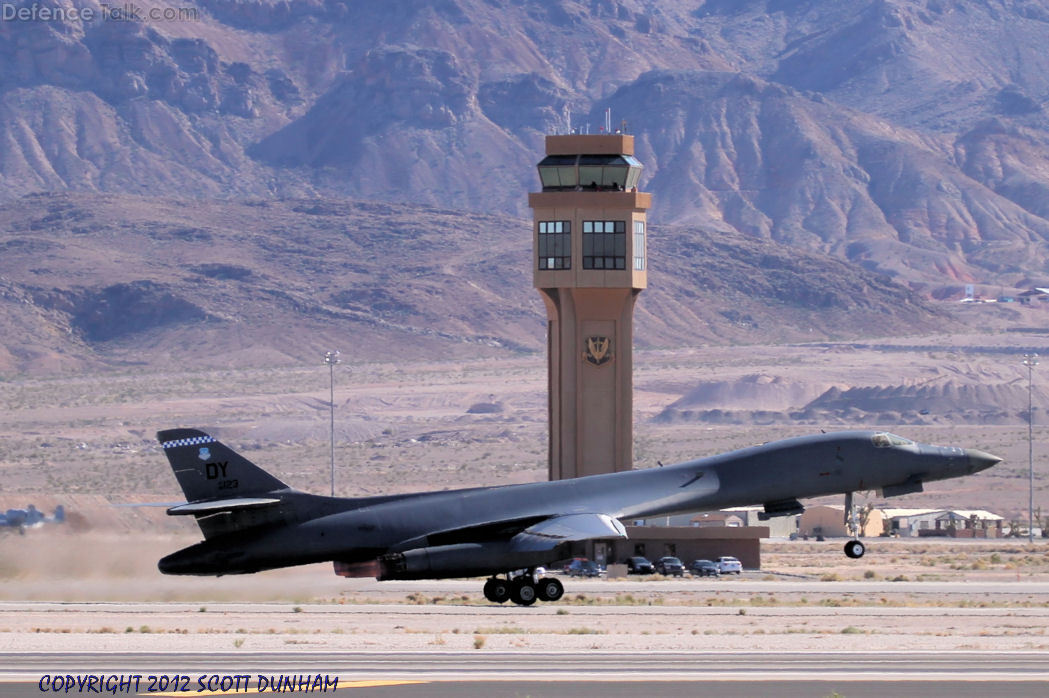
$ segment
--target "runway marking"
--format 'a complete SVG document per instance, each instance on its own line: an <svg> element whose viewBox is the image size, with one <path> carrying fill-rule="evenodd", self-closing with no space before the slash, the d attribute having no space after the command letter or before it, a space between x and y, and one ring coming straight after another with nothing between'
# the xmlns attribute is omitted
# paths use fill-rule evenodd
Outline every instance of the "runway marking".
<svg viewBox="0 0 1049 698"><path fill-rule="evenodd" d="M362 680L358 681L339 682L338 688L362 688L413 685L431 683L423 680ZM235 694L255 694L260 692L256 686L248 688L239 689L193 692L193 695L204 696L215 696ZM174 691L156 692L138 693L139 696L185 696L186 692Z"/></svg>

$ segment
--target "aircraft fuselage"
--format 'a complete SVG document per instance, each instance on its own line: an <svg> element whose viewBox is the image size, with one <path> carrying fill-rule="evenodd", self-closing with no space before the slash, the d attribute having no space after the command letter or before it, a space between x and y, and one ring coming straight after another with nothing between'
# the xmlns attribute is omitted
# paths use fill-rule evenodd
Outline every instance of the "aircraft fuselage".
<svg viewBox="0 0 1049 698"><path fill-rule="evenodd" d="M332 560L349 576L375 576L379 578L429 578L479 575L544 564L559 558L552 550L523 551L505 544L507 526L527 528L531 523L574 514L600 514L623 520L749 505L764 505L832 494L881 489L888 495L919 491L924 482L967 475L994 465L1000 459L980 451L887 440L881 432L857 431L793 438L669 466L559 481L359 499L321 497L290 490L269 493L280 500L281 521L211 538L161 559L160 571L170 574L234 574Z"/></svg>

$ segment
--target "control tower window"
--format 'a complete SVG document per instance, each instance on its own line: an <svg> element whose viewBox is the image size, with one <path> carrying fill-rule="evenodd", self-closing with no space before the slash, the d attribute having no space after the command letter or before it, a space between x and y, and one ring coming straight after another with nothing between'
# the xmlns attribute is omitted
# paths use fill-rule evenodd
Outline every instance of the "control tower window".
<svg viewBox="0 0 1049 698"><path fill-rule="evenodd" d="M644 271L646 267L645 248L645 221L634 221L634 228L633 253L634 270L639 271Z"/></svg>
<svg viewBox="0 0 1049 698"><path fill-rule="evenodd" d="M627 179L629 166L624 156L588 155L580 155L579 160L579 181L584 188L603 190L624 190Z"/></svg>
<svg viewBox="0 0 1049 698"><path fill-rule="evenodd" d="M575 188L579 183L576 165L577 155L559 155L546 157L538 167L544 191L570 190Z"/></svg>
<svg viewBox="0 0 1049 698"><path fill-rule="evenodd" d="M625 240L625 221L583 221L583 269L608 270L625 269L626 249Z"/></svg>
<svg viewBox="0 0 1049 698"><path fill-rule="evenodd" d="M624 155L605 155L584 154L580 155L549 155L537 165L544 191L629 191L636 187L642 168L641 164L634 156Z"/></svg>
<svg viewBox="0 0 1049 698"><path fill-rule="evenodd" d="M538 269L543 270L552 270L571 269L571 221L539 221L538 226Z"/></svg>

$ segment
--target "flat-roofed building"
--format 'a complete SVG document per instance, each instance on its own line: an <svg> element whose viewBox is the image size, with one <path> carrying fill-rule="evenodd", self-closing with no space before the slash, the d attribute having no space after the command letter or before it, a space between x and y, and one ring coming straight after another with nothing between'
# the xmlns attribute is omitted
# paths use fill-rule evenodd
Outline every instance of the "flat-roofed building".
<svg viewBox="0 0 1049 698"><path fill-rule="evenodd" d="M809 507L800 515L799 526L799 535L806 537L848 537L849 533L845 521L845 507L841 505L814 505ZM860 537L876 537L882 535L884 528L882 510L872 509L869 513L867 520L860 532ZM859 523L859 512L857 512L857 523Z"/></svg>
<svg viewBox="0 0 1049 698"><path fill-rule="evenodd" d="M960 538L998 538L1003 536L1004 517L985 510L915 509L894 508L881 510L885 521L885 530L888 534L898 536L940 536Z"/></svg>

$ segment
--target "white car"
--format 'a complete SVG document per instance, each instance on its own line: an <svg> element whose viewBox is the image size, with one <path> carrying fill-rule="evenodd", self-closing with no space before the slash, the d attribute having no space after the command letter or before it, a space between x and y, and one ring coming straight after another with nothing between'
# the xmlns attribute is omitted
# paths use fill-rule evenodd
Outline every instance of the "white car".
<svg viewBox="0 0 1049 698"><path fill-rule="evenodd" d="M734 573L738 575L741 574L742 566L740 562L737 558L729 556L723 556L715 560L721 574L727 574Z"/></svg>

